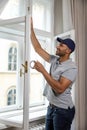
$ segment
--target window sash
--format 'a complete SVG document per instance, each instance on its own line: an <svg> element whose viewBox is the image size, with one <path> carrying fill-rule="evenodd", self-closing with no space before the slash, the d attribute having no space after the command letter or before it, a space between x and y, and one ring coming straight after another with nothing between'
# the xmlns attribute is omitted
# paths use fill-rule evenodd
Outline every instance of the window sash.
<svg viewBox="0 0 87 130"><path fill-rule="evenodd" d="M44 34L43 31L35 29L36 33L39 34L37 36L41 42L43 42L43 45L45 48L48 48L44 46L46 44L46 46L47 46L47 43L44 42L49 42L44 39L47 39L48 38L51 39L50 35L51 36L49 32L44 31ZM17 36L17 35L15 36L15 33L14 36L8 33L4 33L4 31L3 32L4 35L3 35L5 39L6 38L7 39L8 38L9 40L16 40L19 39L19 36ZM45 104L45 100L44 100L44 97L42 98L41 102L38 102L38 104L34 103L33 104L30 104L30 108L31 106L37 106L37 105ZM17 101L17 104L16 105L17 105L17 109L19 107L22 108L23 105L23 102L19 103L20 101ZM21 92L20 93L23 94L23 91L22 91L23 89L22 90L18 88L16 88L18 91L21 90ZM43 81L43 86L46 86L44 85L45 84L45 81L42 80ZM21 43L23 40L20 41L16 41ZM21 97L19 99L18 96L17 97L19 100L21 99ZM23 63L24 58L21 63ZM14 71L11 71L12 73L14 73ZM20 94L18 94L18 92L17 92L17 95L20 95ZM22 37L20 37L20 39L22 39ZM48 43L50 47L50 43ZM34 72L30 74L34 74ZM12 109L13 109L13 105L12 105ZM7 71L6 72L4 71L5 74ZM35 74L37 74L37 72ZM22 87L24 87L22 86ZM10 30L9 30L10 31ZM12 30L11 30L12 31ZM41 35L41 36L40 35ZM18 43L17 43L18 44ZM22 48L22 47L21 47ZM17 55L18 55L18 54ZM17 67L18 68L18 67ZM23 79L23 78L22 78ZM18 85L19 86L19 85ZM21 86L21 85L20 86ZM23 97L23 96L22 96ZM44 102L43 102L44 101ZM21 107L20 106L21 106ZM10 107L11 108L11 107ZM7 110L8 110L8 109Z"/></svg>
<svg viewBox="0 0 87 130"><path fill-rule="evenodd" d="M39 34L40 35L44 37L47 37L51 39L52 38L52 33L49 32L44 30L35 29L35 31L36 31L37 35ZM6 25L6 24L12 23L12 24L16 22L21 21L21 19L23 20L25 20L25 17L23 17L23 19L22 19L22 17L21 18L14 18L15 19L5 20L5 21L1 22L2 25ZM17 36L17 35L20 36L20 31L18 32L18 31L14 31L14 34L12 30L8 28L8 31L11 34L12 33L14 36L11 37L14 37ZM18 106L21 106L22 108L23 104L21 103L21 105L20 104L19 101L16 102L18 103ZM24 33L21 33L21 36L24 36ZM5 28L3 28L5 32ZM19 98L19 100L21 99ZM50 23L51 26L51 23ZM12 38L15 39L15 38ZM19 89L19 88L16 88ZM16 21L14 22L14 21ZM17 34L15 35L15 34ZM20 19L20 20L19 19ZM7 33L7 32L6 33ZM23 59L24 60L24 59ZM22 89L23 90L23 89ZM22 92L23 93L23 92Z"/></svg>

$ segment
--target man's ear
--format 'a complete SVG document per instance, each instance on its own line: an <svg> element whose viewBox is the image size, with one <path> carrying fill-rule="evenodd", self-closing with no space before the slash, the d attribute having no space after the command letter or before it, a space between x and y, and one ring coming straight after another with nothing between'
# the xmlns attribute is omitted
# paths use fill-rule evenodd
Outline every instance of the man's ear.
<svg viewBox="0 0 87 130"><path fill-rule="evenodd" d="M71 49L68 48L67 51L68 55L69 54L71 53Z"/></svg>

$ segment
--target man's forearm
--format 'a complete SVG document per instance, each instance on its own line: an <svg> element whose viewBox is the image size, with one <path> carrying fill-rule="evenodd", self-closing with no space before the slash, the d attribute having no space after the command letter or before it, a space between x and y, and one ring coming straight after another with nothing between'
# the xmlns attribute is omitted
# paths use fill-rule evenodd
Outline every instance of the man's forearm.
<svg viewBox="0 0 87 130"><path fill-rule="evenodd" d="M54 90L55 92L60 93L61 93L61 83L60 85L59 81L57 81L51 77L51 76L45 69L42 73L44 77L48 83Z"/></svg>
<svg viewBox="0 0 87 130"><path fill-rule="evenodd" d="M38 48L41 48L41 46L38 41L36 37L33 29L31 31L31 38L32 44L35 50L36 52Z"/></svg>

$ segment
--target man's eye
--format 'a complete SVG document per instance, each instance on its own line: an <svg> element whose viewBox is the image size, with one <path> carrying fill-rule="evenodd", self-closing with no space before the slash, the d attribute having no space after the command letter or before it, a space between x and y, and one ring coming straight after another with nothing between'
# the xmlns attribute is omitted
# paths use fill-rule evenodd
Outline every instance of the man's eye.
<svg viewBox="0 0 87 130"><path fill-rule="evenodd" d="M63 44L60 44L60 46L63 46Z"/></svg>

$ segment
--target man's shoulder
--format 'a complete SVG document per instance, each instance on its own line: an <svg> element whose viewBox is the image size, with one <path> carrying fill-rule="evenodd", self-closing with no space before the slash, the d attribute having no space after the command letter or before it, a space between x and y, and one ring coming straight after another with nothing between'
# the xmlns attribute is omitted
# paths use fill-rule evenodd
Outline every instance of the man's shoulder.
<svg viewBox="0 0 87 130"><path fill-rule="evenodd" d="M50 61L59 60L59 56L54 55L50 55Z"/></svg>
<svg viewBox="0 0 87 130"><path fill-rule="evenodd" d="M72 59L69 59L68 63L67 61L67 66L71 67L74 68L72 67L77 68L77 66L74 60L73 62Z"/></svg>

